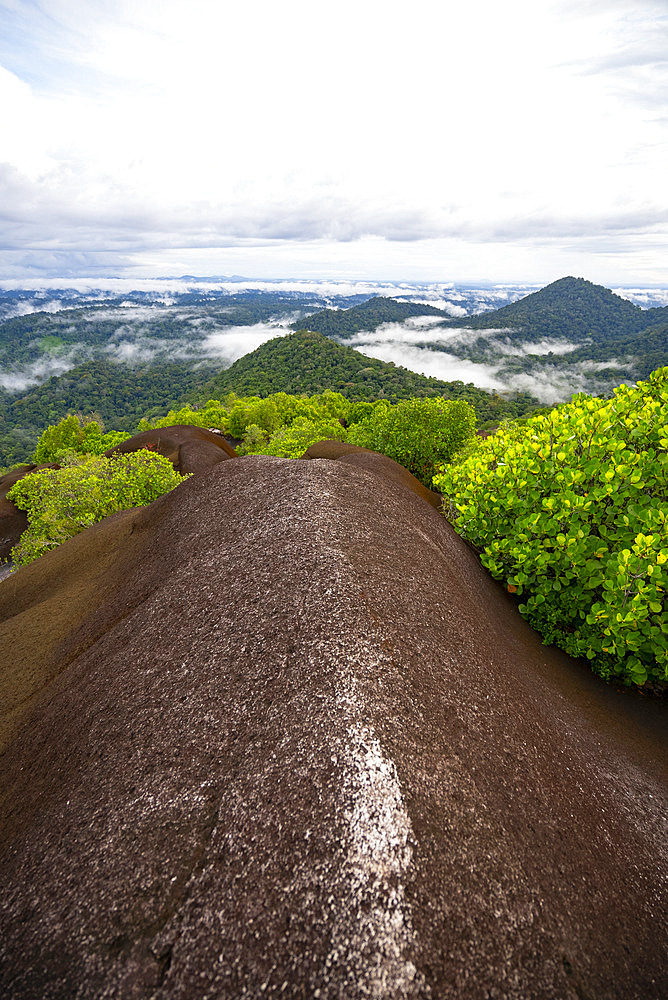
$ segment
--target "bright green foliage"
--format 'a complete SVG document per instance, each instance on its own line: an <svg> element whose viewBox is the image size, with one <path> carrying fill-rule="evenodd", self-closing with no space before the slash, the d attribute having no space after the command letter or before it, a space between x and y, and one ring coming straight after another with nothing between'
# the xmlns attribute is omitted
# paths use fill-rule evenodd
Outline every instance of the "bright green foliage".
<svg viewBox="0 0 668 1000"><path fill-rule="evenodd" d="M278 407L271 398L263 399L257 397L235 402L230 412L228 422L228 431L232 437L242 438L247 427L254 424L270 435L280 426L281 420Z"/></svg>
<svg viewBox="0 0 668 1000"><path fill-rule="evenodd" d="M405 400L393 406L381 405L375 407L367 419L350 427L348 442L386 454L405 467L423 483L429 487L437 467L449 462L475 432L475 410L465 401L452 401L439 398L433 398Z"/></svg>
<svg viewBox="0 0 668 1000"><path fill-rule="evenodd" d="M100 454L131 436L126 433L114 431L105 434L97 420L83 420L77 415L68 415L55 425L50 425L41 435L35 452L34 461L39 464L60 462L67 453L74 452L80 454Z"/></svg>
<svg viewBox="0 0 668 1000"><path fill-rule="evenodd" d="M348 426L361 422L369 418L373 412L374 408L374 404L366 401L359 401L351 404L347 414L347 422Z"/></svg>
<svg viewBox="0 0 668 1000"><path fill-rule="evenodd" d="M310 445L325 439L346 440L347 435L345 429L337 420L322 418L318 420L312 420L304 416L297 416L290 425L282 427L273 435L268 443L261 447L253 450L254 454L270 455L288 458L300 458Z"/></svg>
<svg viewBox="0 0 668 1000"><path fill-rule="evenodd" d="M448 497L457 530L481 549L481 562L513 591L526 596L519 610L544 638L572 655L588 657L595 672L606 678L622 678L625 683L666 683L668 674L668 368L662 368L637 386L620 386L609 401L578 394L573 401L518 427L509 423L461 465L444 469L433 482Z"/></svg>
<svg viewBox="0 0 668 1000"><path fill-rule="evenodd" d="M254 454L258 453L268 443L268 437L258 425L254 424L248 424L245 429L241 445L236 448L239 455Z"/></svg>
<svg viewBox="0 0 668 1000"><path fill-rule="evenodd" d="M502 419L530 412L539 402L527 393L513 393L512 397L500 396L459 381L448 382L424 376L390 363L369 357L349 347L343 346L318 333L303 330L290 335L274 338L235 362L208 382L203 391L209 395L223 397L231 391L248 396L275 397L280 392L298 395L318 393L326 394L326 390L334 390L350 401L385 399L392 401L416 397L463 399L474 405L480 421L497 423Z"/></svg>
<svg viewBox="0 0 668 1000"><path fill-rule="evenodd" d="M228 425L230 434L243 440L238 450L240 454L265 454L283 457L300 457L310 444L326 438L346 439L346 432L342 423L351 406L350 402L339 393L327 391L309 397L276 393L264 399L257 397L238 398L234 396L228 398L230 413Z"/></svg>
<svg viewBox="0 0 668 1000"><path fill-rule="evenodd" d="M229 409L221 401L212 399L207 401L205 405L195 410L190 404L178 409L172 409L163 417L158 417L151 420L141 419L136 429L140 432L155 428L179 425L190 425L207 428L214 427L226 433L228 432Z"/></svg>
<svg viewBox="0 0 668 1000"><path fill-rule="evenodd" d="M175 472L169 460L150 451L143 450L128 454L116 455L109 458L101 456L80 457L73 465L57 470L50 469L28 474L17 482L7 496L28 515L29 526L12 552L12 561L19 566L27 564L91 525L117 511L147 504L177 486L187 478Z"/></svg>

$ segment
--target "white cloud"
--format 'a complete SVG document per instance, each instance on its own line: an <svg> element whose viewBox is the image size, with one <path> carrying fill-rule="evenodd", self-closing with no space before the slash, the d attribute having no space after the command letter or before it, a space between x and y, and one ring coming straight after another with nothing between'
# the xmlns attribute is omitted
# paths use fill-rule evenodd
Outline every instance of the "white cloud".
<svg viewBox="0 0 668 1000"><path fill-rule="evenodd" d="M521 373L509 376L506 380L507 387L514 390L529 392L544 403L551 404L568 401L573 394L580 392L591 394L609 394L611 387L610 379L603 377L597 379L597 375L603 376L606 370L627 366L613 360L606 362L580 362L561 369L556 369L550 366L540 369L535 369L530 373Z"/></svg>
<svg viewBox="0 0 668 1000"><path fill-rule="evenodd" d="M0 41L2 128L4 265L27 275L29 248L56 273L77 274L76 268L117 270L141 266L158 274L176 258L200 262L209 275L215 259L245 265L251 275L300 275L311 252L323 274L369 275L373 265L395 275L403 257L406 277L473 279L484 276L542 281L557 255L565 261L603 251L614 256L597 262L604 282L665 280L665 265L645 263L641 253L667 253L668 234L663 181L667 171L665 60L661 60L666 5L634 2L571 6L516 0L455 5L416 0L410 10L396 2L342 0L336 8L294 0L232 5L210 0L148 0L0 2L4 23ZM632 250L618 247L619 236L638 238ZM599 248L582 245L594 233ZM381 244L397 240L397 252ZM567 265L549 277L573 271Z"/></svg>
<svg viewBox="0 0 668 1000"><path fill-rule="evenodd" d="M12 393L22 391L43 381L51 376L63 374L75 365L84 360L87 349L84 345L72 345L67 352L54 356L45 356L32 363L14 367L10 370L0 370L0 387Z"/></svg>
<svg viewBox="0 0 668 1000"><path fill-rule="evenodd" d="M277 324L258 323L251 326L229 327L208 334L203 343L202 349L208 357L218 358L230 364L242 356L254 350L268 340L278 336L284 336L292 332L287 327Z"/></svg>
<svg viewBox="0 0 668 1000"><path fill-rule="evenodd" d="M418 347L396 341L359 345L355 349L368 356L394 363L424 375L447 381L459 380L472 383L482 388L500 390L507 388L507 384L496 375L496 368L492 366L477 364L443 352Z"/></svg>
<svg viewBox="0 0 668 1000"><path fill-rule="evenodd" d="M361 331L345 341L347 345L362 349L362 345L371 347L392 344L409 346L428 341L432 343L443 344L458 342L468 339L476 340L478 332L462 328L453 328L439 327L428 321L435 319L438 324L438 317L415 317L412 321L408 320L400 323L383 323L373 331Z"/></svg>

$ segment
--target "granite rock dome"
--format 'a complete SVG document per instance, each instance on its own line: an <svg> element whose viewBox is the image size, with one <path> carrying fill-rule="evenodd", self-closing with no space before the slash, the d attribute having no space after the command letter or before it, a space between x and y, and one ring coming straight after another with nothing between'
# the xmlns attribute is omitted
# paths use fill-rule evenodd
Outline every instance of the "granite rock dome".
<svg viewBox="0 0 668 1000"><path fill-rule="evenodd" d="M17 998L236 998L243 997L398 998L641 998L665 997L666 837L665 741L660 706L607 689L569 658L544 647L440 514L397 476L340 459L300 461L255 457L219 463L146 508L118 513L0 583L3 704L0 773L0 994Z"/></svg>

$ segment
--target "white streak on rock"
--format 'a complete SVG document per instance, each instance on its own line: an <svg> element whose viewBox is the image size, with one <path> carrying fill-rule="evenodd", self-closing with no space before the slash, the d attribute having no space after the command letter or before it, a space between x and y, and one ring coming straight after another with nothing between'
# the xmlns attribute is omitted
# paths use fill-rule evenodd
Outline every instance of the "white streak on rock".
<svg viewBox="0 0 668 1000"><path fill-rule="evenodd" d="M335 892L337 910L328 965L346 969L351 996L365 996L373 998L406 998L424 994L424 982L407 956L414 941L410 907L405 897L405 879L412 860L412 829L404 804L394 763L385 757L378 741L368 727L353 722L349 729L347 746L344 752L344 799L351 803L346 815L348 830L346 854Z"/></svg>

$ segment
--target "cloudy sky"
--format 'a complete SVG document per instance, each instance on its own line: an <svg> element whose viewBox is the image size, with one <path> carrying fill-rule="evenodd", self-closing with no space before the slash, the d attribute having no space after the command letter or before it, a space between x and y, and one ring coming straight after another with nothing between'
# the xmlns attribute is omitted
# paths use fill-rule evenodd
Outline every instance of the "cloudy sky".
<svg viewBox="0 0 668 1000"><path fill-rule="evenodd" d="M428 280L546 282L571 273L610 285L668 285L668 0L468 0L467 4L436 0L340 0L336 5L300 0L0 0L0 277L185 274Z"/></svg>

